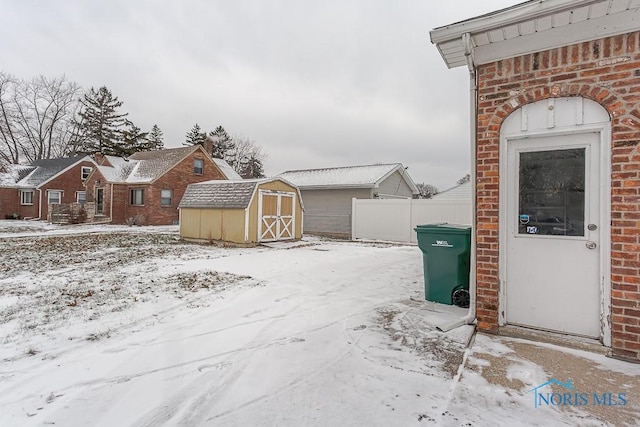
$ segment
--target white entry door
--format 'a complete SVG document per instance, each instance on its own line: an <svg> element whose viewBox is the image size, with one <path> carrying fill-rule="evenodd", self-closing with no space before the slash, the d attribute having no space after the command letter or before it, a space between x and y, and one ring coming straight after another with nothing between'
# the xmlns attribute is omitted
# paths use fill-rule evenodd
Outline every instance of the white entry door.
<svg viewBox="0 0 640 427"><path fill-rule="evenodd" d="M292 239L295 237L295 193L264 191L260 189L259 210L258 214L259 220L258 228L259 234L259 240L263 242Z"/></svg>
<svg viewBox="0 0 640 427"><path fill-rule="evenodd" d="M507 192L506 239L506 323L595 338L601 336L601 247L600 242L601 228L606 225L600 223L600 132L591 132L507 140Z"/></svg>

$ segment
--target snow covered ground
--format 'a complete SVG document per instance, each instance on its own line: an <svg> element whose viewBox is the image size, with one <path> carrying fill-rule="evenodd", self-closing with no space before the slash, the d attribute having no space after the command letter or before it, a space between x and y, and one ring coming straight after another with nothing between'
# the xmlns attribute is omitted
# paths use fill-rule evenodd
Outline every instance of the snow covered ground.
<svg viewBox="0 0 640 427"><path fill-rule="evenodd" d="M534 364L526 364L499 338L478 335L472 351L466 348L473 329L469 325L443 334L434 327L461 317L467 310L423 302L422 257L418 247L308 239L298 246L233 248L189 244L179 240L176 227L52 226L37 222L0 221L0 426L26 425L105 426L205 425L230 426L248 425L389 426L428 425L602 425L597 416L582 412L533 407L528 390L553 376ZM495 383L481 374L495 360L509 360L508 376L518 381L512 389ZM640 376L637 366L602 358L593 362Z"/></svg>

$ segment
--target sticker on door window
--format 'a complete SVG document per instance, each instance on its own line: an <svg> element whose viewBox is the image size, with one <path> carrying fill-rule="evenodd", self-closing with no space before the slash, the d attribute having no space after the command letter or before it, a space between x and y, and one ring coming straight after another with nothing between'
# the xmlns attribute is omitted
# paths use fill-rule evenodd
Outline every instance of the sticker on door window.
<svg viewBox="0 0 640 427"><path fill-rule="evenodd" d="M585 206L585 183L586 175L585 170L586 152L585 148L523 152L519 153L519 221L518 234L529 234L575 236L584 236Z"/></svg>

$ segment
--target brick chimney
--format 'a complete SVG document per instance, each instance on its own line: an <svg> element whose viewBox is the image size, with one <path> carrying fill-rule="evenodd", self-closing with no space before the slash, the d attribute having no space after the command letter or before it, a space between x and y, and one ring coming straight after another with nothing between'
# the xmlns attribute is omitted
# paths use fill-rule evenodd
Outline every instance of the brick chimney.
<svg viewBox="0 0 640 427"><path fill-rule="evenodd" d="M204 149L207 154L211 156L213 152L214 141L213 140L210 136L207 136L203 142L202 144Z"/></svg>
<svg viewBox="0 0 640 427"><path fill-rule="evenodd" d="M104 159L104 157L102 153L96 152L93 156L94 160L96 163L96 164L100 165L103 163Z"/></svg>

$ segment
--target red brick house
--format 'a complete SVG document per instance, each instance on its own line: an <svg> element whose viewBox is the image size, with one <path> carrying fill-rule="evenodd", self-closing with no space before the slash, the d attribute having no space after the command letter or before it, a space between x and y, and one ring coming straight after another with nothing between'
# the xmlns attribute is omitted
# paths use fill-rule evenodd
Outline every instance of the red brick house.
<svg viewBox="0 0 640 427"><path fill-rule="evenodd" d="M475 194L471 284L472 309L465 321L476 319L479 330L499 332L504 328L523 327L589 338L611 349L612 356L638 361L640 357L640 11L639 2L555 0L536 0L432 30L431 37L449 68L466 66L470 72L472 179Z"/></svg>
<svg viewBox="0 0 640 427"><path fill-rule="evenodd" d="M96 167L96 163L88 156L78 157L40 160L28 165L7 165L0 167L0 218L48 219L49 205L77 203L84 204L86 195L83 182Z"/></svg>
<svg viewBox="0 0 640 427"><path fill-rule="evenodd" d="M97 156L95 161L99 164L86 180L87 202L87 216L90 221L108 221L115 224L132 223L150 225L165 225L178 224L179 216L178 205L188 184L211 180L241 179L225 161L211 158L200 144L195 146L135 153L128 158L109 156Z"/></svg>

